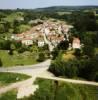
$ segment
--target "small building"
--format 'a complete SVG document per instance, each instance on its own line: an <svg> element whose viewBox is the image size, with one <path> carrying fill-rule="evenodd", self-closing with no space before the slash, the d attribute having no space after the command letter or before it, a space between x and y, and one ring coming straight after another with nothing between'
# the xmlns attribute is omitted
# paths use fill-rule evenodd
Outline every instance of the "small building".
<svg viewBox="0 0 98 100"><path fill-rule="evenodd" d="M46 44L45 43L44 41L40 41L39 39L38 43L38 47L42 47Z"/></svg>
<svg viewBox="0 0 98 100"><path fill-rule="evenodd" d="M49 35L50 32L49 28L45 28L44 31L45 34L48 35Z"/></svg>
<svg viewBox="0 0 98 100"><path fill-rule="evenodd" d="M33 40L31 39L25 38L21 40L21 43L28 46L33 44Z"/></svg>
<svg viewBox="0 0 98 100"><path fill-rule="evenodd" d="M45 44L45 42L43 38L39 38L38 41L38 47L43 47Z"/></svg>
<svg viewBox="0 0 98 100"><path fill-rule="evenodd" d="M81 45L80 44L80 39L75 37L74 36L72 43L72 48L75 49L80 49Z"/></svg>
<svg viewBox="0 0 98 100"><path fill-rule="evenodd" d="M18 40L20 40L24 38L24 33L20 33L22 34L13 34L11 37L11 39Z"/></svg>

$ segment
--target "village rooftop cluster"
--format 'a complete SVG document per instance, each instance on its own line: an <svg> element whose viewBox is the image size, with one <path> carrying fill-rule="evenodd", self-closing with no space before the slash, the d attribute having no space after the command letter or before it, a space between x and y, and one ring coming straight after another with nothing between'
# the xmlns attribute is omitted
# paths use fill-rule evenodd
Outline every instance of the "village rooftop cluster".
<svg viewBox="0 0 98 100"><path fill-rule="evenodd" d="M48 20L42 21L41 19L41 24L39 24L33 27L29 30L25 32L18 34L13 34L11 37L11 39L18 41L19 41L23 44L29 46L29 45L33 45L33 44L35 41L38 45L38 47L42 47L46 44L48 44L50 52L51 51L52 51L54 47L56 47L58 43L62 42L60 41L68 40L69 42L69 31L72 27L73 29L73 26L69 25L66 23L65 22L51 19L52 20ZM80 48L80 42L79 38L75 38L77 37L73 38L73 44L72 42L70 49L71 47L74 48ZM66 35L66 39L65 37Z"/></svg>

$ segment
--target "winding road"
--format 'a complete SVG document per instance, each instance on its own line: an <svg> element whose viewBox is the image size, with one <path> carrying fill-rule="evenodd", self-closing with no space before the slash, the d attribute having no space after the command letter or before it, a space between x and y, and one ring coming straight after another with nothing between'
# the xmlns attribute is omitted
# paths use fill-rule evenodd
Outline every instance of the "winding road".
<svg viewBox="0 0 98 100"><path fill-rule="evenodd" d="M68 79L56 77L51 73L46 70L48 69L51 62L51 60L48 60L46 61L38 64L26 66L21 66L10 68L0 68L0 72L9 72L18 73L22 73L28 75L32 76L31 77L31 78L24 81L19 82L11 84L7 86L0 88L0 94L5 93L8 91L10 91L12 89L16 89L18 90L17 97L18 98L23 98L25 96L29 96L30 94L34 94L34 92L35 92L38 87L39 89L38 85L34 84L33 84L36 79L37 78L41 78L54 80L59 81L67 82L75 84L82 84L89 85L98 86L98 83L96 82L86 81L78 80Z"/></svg>

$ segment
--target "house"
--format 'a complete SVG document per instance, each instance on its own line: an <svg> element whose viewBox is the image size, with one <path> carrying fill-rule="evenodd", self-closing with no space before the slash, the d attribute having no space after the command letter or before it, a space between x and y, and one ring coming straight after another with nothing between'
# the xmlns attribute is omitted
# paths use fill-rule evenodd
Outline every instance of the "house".
<svg viewBox="0 0 98 100"><path fill-rule="evenodd" d="M28 46L33 44L33 40L30 38L23 38L21 41L21 43Z"/></svg>
<svg viewBox="0 0 98 100"><path fill-rule="evenodd" d="M24 33L20 33L22 34L13 34L11 37L11 39L13 39L17 41L18 40L22 40L20 39L24 38Z"/></svg>
<svg viewBox="0 0 98 100"><path fill-rule="evenodd" d="M28 46L33 44L33 41L28 39L25 39L21 41L22 43L23 44Z"/></svg>
<svg viewBox="0 0 98 100"><path fill-rule="evenodd" d="M47 28L45 28L44 31L47 36L50 32L51 31Z"/></svg>
<svg viewBox="0 0 98 100"><path fill-rule="evenodd" d="M47 38L56 48L57 44L64 40L64 36L63 35L57 36L59 35L53 35L55 34L51 35L48 35Z"/></svg>
<svg viewBox="0 0 98 100"><path fill-rule="evenodd" d="M80 39L76 37L74 37L72 43L72 48L75 49L80 49L81 45L80 44Z"/></svg>
<svg viewBox="0 0 98 100"><path fill-rule="evenodd" d="M24 32L20 34L13 34L11 37L11 39L13 39L17 41L21 41L21 43L26 45L29 46L27 45L32 45L33 43L33 34L28 33L30 32L25 32L24 34Z"/></svg>
<svg viewBox="0 0 98 100"><path fill-rule="evenodd" d="M43 47L45 44L45 42L41 40L38 40L38 47Z"/></svg>
<svg viewBox="0 0 98 100"><path fill-rule="evenodd" d="M44 38L40 37L42 38L38 38L38 47L43 47L45 44Z"/></svg>
<svg viewBox="0 0 98 100"><path fill-rule="evenodd" d="M62 34L62 26L59 26L58 29L58 33L61 34Z"/></svg>

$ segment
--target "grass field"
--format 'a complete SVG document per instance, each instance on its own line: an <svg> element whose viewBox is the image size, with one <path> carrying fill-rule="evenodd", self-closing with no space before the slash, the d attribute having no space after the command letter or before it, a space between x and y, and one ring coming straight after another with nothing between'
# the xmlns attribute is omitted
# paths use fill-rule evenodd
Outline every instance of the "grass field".
<svg viewBox="0 0 98 100"><path fill-rule="evenodd" d="M22 12L16 12L18 13L13 13L9 14L6 18L3 19L9 22L13 22L15 19L20 18L24 15L23 14Z"/></svg>
<svg viewBox="0 0 98 100"><path fill-rule="evenodd" d="M58 83L51 80L39 79L37 79L35 83L35 84L39 84L39 89L34 93L36 94L32 95L31 96L26 98L26 97L20 100L98 100L98 87L90 86L86 85L70 84L72 83L58 82ZM16 96L17 92L15 90L11 90L13 91L10 91L2 95L1 94L0 100L16 100Z"/></svg>
<svg viewBox="0 0 98 100"><path fill-rule="evenodd" d="M71 12L56 12L60 15L65 15L63 14L67 15L71 14Z"/></svg>
<svg viewBox="0 0 98 100"><path fill-rule="evenodd" d="M95 15L98 16L98 14Z"/></svg>
<svg viewBox="0 0 98 100"><path fill-rule="evenodd" d="M12 73L0 72L0 86L4 86L9 84L12 83L19 81L21 81L29 78L31 77L23 74Z"/></svg>
<svg viewBox="0 0 98 100"><path fill-rule="evenodd" d="M98 18L96 21L98 25Z"/></svg>
<svg viewBox="0 0 98 100"><path fill-rule="evenodd" d="M8 51L2 50L0 50L0 57L2 61L4 67L14 66L23 65L29 65L37 63L36 58L35 60L35 55L32 54L28 52L25 52L21 54L15 53L14 55L10 55L9 56Z"/></svg>
<svg viewBox="0 0 98 100"><path fill-rule="evenodd" d="M4 94L0 95L0 100L16 100L17 92L16 90L12 90Z"/></svg>
<svg viewBox="0 0 98 100"><path fill-rule="evenodd" d="M95 49L95 54L98 54L98 47L96 48Z"/></svg>
<svg viewBox="0 0 98 100"><path fill-rule="evenodd" d="M74 84L62 82L58 82L58 83L51 80L37 79L36 83L39 84L39 90L38 90L35 92L35 96L31 98L33 98L35 100L98 100L98 87L90 86L86 85ZM38 99L38 97L42 98L44 99ZM49 98L50 99L45 99L45 98ZM26 99L29 100L31 99Z"/></svg>
<svg viewBox="0 0 98 100"><path fill-rule="evenodd" d="M75 59L75 56L73 55L74 51L73 50L71 51L67 51L67 52L63 54L63 59L66 61L73 59Z"/></svg>

